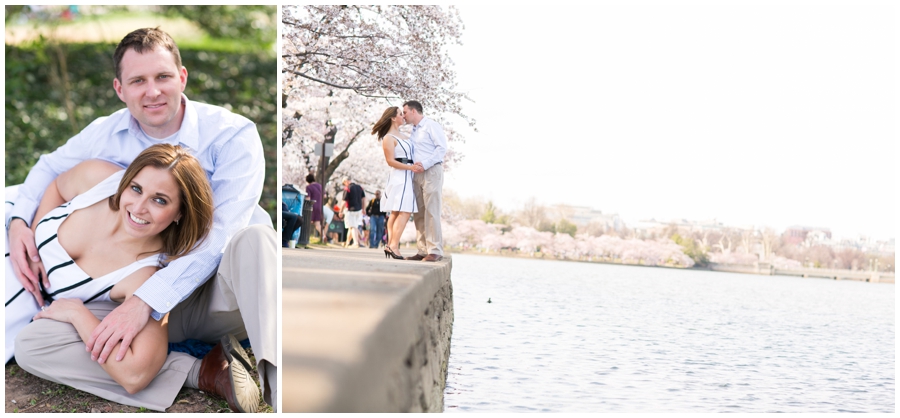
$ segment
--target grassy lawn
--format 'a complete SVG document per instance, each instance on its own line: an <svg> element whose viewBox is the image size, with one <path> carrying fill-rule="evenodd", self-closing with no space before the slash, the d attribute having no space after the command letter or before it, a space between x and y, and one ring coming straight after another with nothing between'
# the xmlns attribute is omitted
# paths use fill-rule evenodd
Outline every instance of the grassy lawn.
<svg viewBox="0 0 900 418"><path fill-rule="evenodd" d="M70 387L41 379L23 370L13 362L5 366L5 409L5 413L32 412L40 413L51 412L89 412L98 413L121 412L155 412L148 409L122 405ZM204 392L194 389L183 388L178 394L174 403L166 412L175 413L231 412L226 401L208 396ZM261 400L260 412L269 413L273 412L272 408ZM258 385L258 374L255 368L251 373ZM253 363L256 363L251 349L246 349Z"/></svg>
<svg viewBox="0 0 900 418"><path fill-rule="evenodd" d="M220 52L248 52L259 48L258 46L239 39L214 39L207 35L193 22L187 19L178 17L168 17L147 11L135 11L127 12L119 11L100 15L85 14L72 21L54 21L51 25L41 21L40 25L30 22L25 23L7 22L5 29L5 44L15 45L36 40L40 37L63 40L68 43L108 43L117 44L125 34L135 29L145 27L159 27L171 35L177 42L180 48L206 50ZM272 46L274 52L275 44L273 39Z"/></svg>

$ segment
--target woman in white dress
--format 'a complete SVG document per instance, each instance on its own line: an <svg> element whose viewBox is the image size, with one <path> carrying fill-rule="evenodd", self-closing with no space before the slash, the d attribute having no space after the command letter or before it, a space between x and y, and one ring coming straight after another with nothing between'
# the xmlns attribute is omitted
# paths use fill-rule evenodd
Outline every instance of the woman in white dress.
<svg viewBox="0 0 900 418"><path fill-rule="evenodd" d="M385 111L380 119L373 127L372 134L376 135L382 143L386 163L392 168L384 192L381 209L386 212L391 211L386 227L388 242L384 250L386 257L391 257L395 259L404 259L399 250L399 241L411 214L417 212L416 200L413 191L413 154L412 145L408 138L398 130L404 123L402 109L397 107L390 107Z"/></svg>
<svg viewBox="0 0 900 418"><path fill-rule="evenodd" d="M187 254L205 239L212 225L213 213L212 191L199 161L179 146L159 143L142 152L126 170L106 161L88 160L59 175L48 187L41 200L32 225L40 261L29 266L41 283L20 282L12 270L8 256L6 262L6 361L14 355L16 335L32 320L53 320L70 323L85 342L101 321L83 304L89 301L107 301L124 302L151 276L165 264ZM158 373L167 357L168 342L167 315L160 321L150 321L136 336L122 361L107 361L100 366L131 394L147 386Z"/></svg>

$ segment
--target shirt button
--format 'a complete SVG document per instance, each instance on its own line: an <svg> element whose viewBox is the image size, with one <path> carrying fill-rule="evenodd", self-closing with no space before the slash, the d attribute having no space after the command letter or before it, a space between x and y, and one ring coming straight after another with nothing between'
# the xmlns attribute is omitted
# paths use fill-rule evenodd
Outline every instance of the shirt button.
<svg viewBox="0 0 900 418"><path fill-rule="evenodd" d="M171 305L172 304L168 302L166 303L167 307L170 307Z"/></svg>

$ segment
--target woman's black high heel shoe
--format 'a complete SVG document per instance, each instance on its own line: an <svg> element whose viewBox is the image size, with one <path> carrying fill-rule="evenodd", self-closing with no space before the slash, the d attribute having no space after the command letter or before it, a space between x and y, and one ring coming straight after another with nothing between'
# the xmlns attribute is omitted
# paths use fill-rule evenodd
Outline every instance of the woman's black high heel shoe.
<svg viewBox="0 0 900 418"><path fill-rule="evenodd" d="M400 260L404 259L404 257L396 254L388 247L386 246L384 251L387 259L388 255L389 256L394 259L400 259Z"/></svg>

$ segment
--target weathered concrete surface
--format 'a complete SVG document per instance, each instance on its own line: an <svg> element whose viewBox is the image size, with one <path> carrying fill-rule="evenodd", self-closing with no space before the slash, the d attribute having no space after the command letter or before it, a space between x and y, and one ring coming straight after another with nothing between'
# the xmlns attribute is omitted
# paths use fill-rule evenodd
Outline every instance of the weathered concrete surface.
<svg viewBox="0 0 900 418"><path fill-rule="evenodd" d="M451 273L451 261L448 257L437 263L385 259L382 250L314 248L310 249L283 249L283 318L282 322L283 372L282 394L283 412L442 412L453 317ZM403 249L411 255L415 250Z"/></svg>

